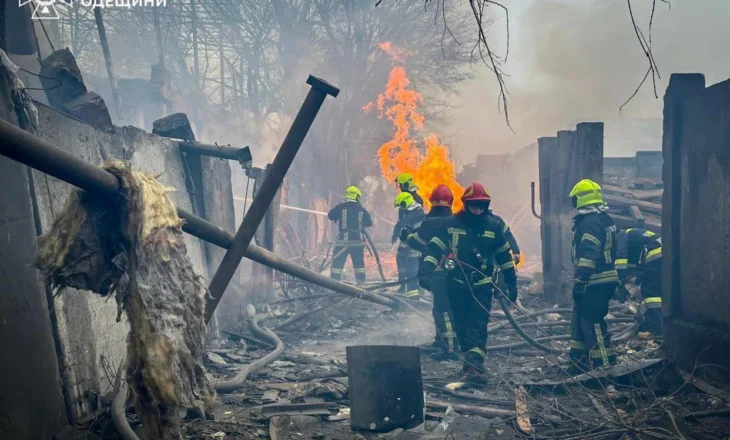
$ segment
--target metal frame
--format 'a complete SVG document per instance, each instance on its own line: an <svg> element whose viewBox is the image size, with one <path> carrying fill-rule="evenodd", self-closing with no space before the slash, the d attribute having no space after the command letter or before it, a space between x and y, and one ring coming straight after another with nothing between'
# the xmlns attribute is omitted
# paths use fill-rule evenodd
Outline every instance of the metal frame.
<svg viewBox="0 0 730 440"><path fill-rule="evenodd" d="M184 222L182 230L207 242L228 250L210 286L215 298L206 304L206 322L213 313L236 268L244 256L254 261L290 275L342 294L394 308L398 307L397 303L389 298L344 284L286 260L252 243L253 234L268 208L318 111L327 95L336 96L339 90L321 80L311 76L307 81L312 87L272 166L273 170L265 179L261 192L255 199L235 236L215 225L183 209L177 208L177 214ZM101 197L118 197L120 190L120 183L114 175L68 153L6 121L0 119L0 155L4 156Z"/></svg>

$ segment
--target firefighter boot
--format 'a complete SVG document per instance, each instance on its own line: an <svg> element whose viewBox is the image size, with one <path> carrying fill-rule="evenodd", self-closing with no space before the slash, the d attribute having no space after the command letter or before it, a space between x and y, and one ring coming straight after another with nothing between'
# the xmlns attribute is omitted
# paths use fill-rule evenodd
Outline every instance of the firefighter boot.
<svg viewBox="0 0 730 440"><path fill-rule="evenodd" d="M574 376L586 373L591 369L587 350L571 348L569 355L569 364L566 370L570 376Z"/></svg>
<svg viewBox="0 0 730 440"><path fill-rule="evenodd" d="M484 357L472 350L469 350L464 355L464 364L462 370L463 371L462 382L463 382L475 388L483 388L487 386L488 382L483 366L484 362Z"/></svg>

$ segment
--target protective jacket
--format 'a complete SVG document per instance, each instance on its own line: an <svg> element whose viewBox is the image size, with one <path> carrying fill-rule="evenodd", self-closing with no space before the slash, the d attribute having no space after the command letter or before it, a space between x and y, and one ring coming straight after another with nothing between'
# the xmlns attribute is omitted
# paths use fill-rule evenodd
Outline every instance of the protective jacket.
<svg viewBox="0 0 730 440"><path fill-rule="evenodd" d="M406 242L411 248L422 253L422 256L425 258L426 247L428 243L436 234L437 229L444 219L452 215L451 207L441 206L432 207L432 208L418 228L412 231L408 236Z"/></svg>
<svg viewBox="0 0 730 440"><path fill-rule="evenodd" d="M362 230L373 225L372 219L369 213L359 202L351 201L347 201L338 204L328 212L328 219L338 223L338 231L337 244L363 244Z"/></svg>
<svg viewBox="0 0 730 440"><path fill-rule="evenodd" d="M617 251L615 265L620 280L624 281L628 278L642 272L645 265L658 261L662 258L662 244L661 237L653 232L645 229L635 228L630 228L618 234L617 241Z"/></svg>
<svg viewBox="0 0 730 440"><path fill-rule="evenodd" d="M401 230L405 227L408 227L412 229L418 228L426 218L422 205L414 204L405 209L399 209L399 219L394 228L393 235L393 239L399 238Z"/></svg>
<svg viewBox="0 0 730 440"><path fill-rule="evenodd" d="M513 261L509 252L510 246L505 235L506 224L497 217L488 215L476 218L469 215L464 210L443 220L436 233L426 246L426 255L421 266L421 272L426 275L436 269L443 257L449 256L454 259L455 263L453 270L448 268L450 278L460 283L471 282L475 286L492 285L492 276L496 263L502 271L505 277L505 282L509 285L516 285L516 275Z"/></svg>
<svg viewBox="0 0 730 440"><path fill-rule="evenodd" d="M572 253L573 262L576 268L575 281L586 284L587 287L604 284L617 284L619 280L614 264L617 249L616 236L616 227L603 206L590 206L579 209L579 213L574 217Z"/></svg>
<svg viewBox="0 0 730 440"><path fill-rule="evenodd" d="M520 254L520 250L517 241L508 225L507 226L505 222L505 229L504 233L510 245L513 254ZM489 210L489 215L493 216L503 223L504 223L503 219L499 216L493 213L492 210Z"/></svg>

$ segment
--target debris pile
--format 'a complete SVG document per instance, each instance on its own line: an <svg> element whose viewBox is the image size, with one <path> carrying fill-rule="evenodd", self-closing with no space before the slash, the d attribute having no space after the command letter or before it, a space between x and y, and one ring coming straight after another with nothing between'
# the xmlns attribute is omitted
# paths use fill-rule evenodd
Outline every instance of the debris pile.
<svg viewBox="0 0 730 440"><path fill-rule="evenodd" d="M210 412L215 402L215 394L201 362L205 333L204 310L205 289L194 272L183 240L182 221L167 194L171 191L148 174L132 171L122 162L109 162L103 168L116 176L123 190L118 200L104 199L78 190L71 193L64 209L49 232L40 238L37 265L54 287L89 290L102 296L114 295L119 307L118 321L124 311L130 324L127 360L127 380L134 393L135 406L149 438L169 439L177 429L176 422L178 409L193 409L200 414Z"/></svg>

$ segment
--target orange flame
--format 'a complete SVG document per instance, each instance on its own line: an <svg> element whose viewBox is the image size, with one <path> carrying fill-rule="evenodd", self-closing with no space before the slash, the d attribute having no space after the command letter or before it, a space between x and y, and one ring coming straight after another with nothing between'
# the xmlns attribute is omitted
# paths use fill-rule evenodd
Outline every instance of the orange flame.
<svg viewBox="0 0 730 440"><path fill-rule="evenodd" d="M419 131L423 129L425 117L418 112L418 106L422 104L422 94L408 88L410 84L403 66L395 65L391 71L385 91L379 95L376 102L367 104L362 108L366 113L377 107L380 119L384 117L393 123L395 130L394 137L379 148L378 155L382 176L392 183L400 173L412 174L419 193L429 208L428 196L441 183L450 188L454 194L454 209L459 210L462 206L460 197L465 189L456 182L456 167L449 157L449 149L440 143L438 137L434 134L426 135L423 140L426 150L424 155L417 147L418 141L411 136L411 127ZM381 49L390 55L393 62L403 64L409 53L393 45L389 42L378 44Z"/></svg>

